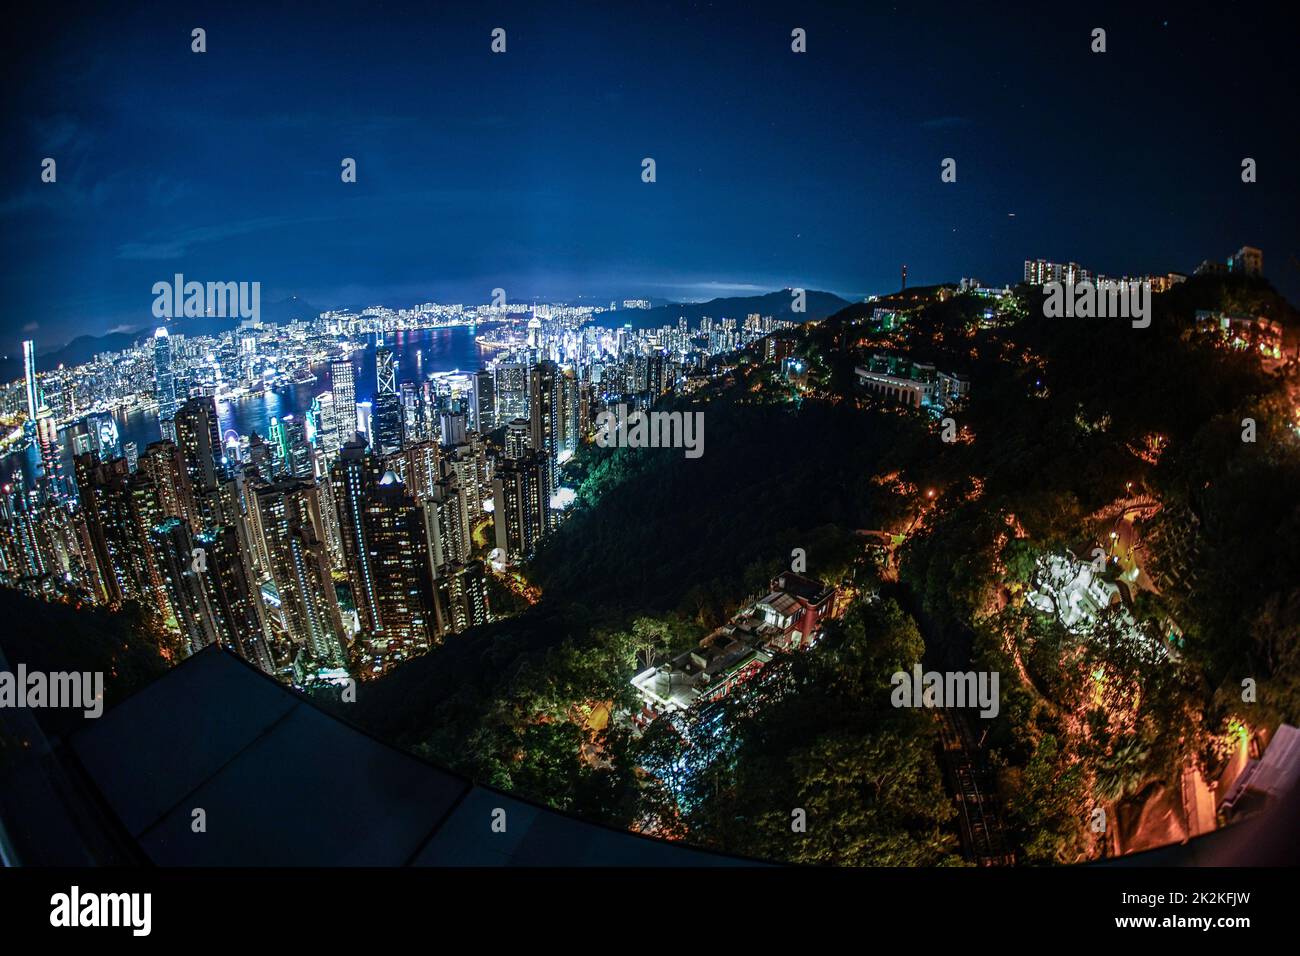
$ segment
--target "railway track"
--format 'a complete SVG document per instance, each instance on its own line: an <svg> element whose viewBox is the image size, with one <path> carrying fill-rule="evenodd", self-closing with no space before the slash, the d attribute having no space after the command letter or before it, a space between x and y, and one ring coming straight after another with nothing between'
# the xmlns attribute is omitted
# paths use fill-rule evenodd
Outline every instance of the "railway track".
<svg viewBox="0 0 1300 956"><path fill-rule="evenodd" d="M963 714L947 709L937 712L945 774L958 806L960 834L964 855L979 866L1012 865L1015 855L1009 850L998 812L991 776L982 758L979 747Z"/></svg>

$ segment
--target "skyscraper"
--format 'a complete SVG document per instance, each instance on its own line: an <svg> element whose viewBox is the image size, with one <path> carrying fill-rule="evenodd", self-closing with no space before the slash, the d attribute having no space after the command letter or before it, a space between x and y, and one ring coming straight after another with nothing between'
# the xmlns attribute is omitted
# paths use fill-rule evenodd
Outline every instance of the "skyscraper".
<svg viewBox="0 0 1300 956"><path fill-rule="evenodd" d="M473 389L471 395L471 428L481 433L485 433L497 427L495 391L495 377L490 370L484 369L476 373L473 379Z"/></svg>
<svg viewBox="0 0 1300 956"><path fill-rule="evenodd" d="M38 410L36 421L36 441L39 449L42 472L47 492L55 498L61 498L66 492L63 474L62 456L57 422L53 412L48 408L44 407Z"/></svg>
<svg viewBox="0 0 1300 956"><path fill-rule="evenodd" d="M164 326L156 330L154 342L155 386L155 396L158 406L158 415L163 437L175 441L175 435L173 421L178 405L172 361L172 348L168 331Z"/></svg>
<svg viewBox="0 0 1300 956"><path fill-rule="evenodd" d="M331 362L331 391L333 398L335 428L337 432L337 448L354 439L358 428L357 419L357 407L355 389L355 371L349 358Z"/></svg>
<svg viewBox="0 0 1300 956"><path fill-rule="evenodd" d="M39 395L36 374L34 341L24 339L23 344L24 370L25 386L28 420L34 422L41 403Z"/></svg>
<svg viewBox="0 0 1300 956"><path fill-rule="evenodd" d="M176 412L177 447L192 485L196 491L205 491L213 489L224 475L218 416L214 398L210 396L199 396L186 401Z"/></svg>
<svg viewBox="0 0 1300 956"><path fill-rule="evenodd" d="M262 602L249 569L248 557L250 550L243 541L244 529L239 526L226 526L215 532L197 536L194 544L203 549L204 559L199 565L212 617L212 628L217 640L269 674L275 674L274 661L268 644Z"/></svg>
<svg viewBox="0 0 1300 956"><path fill-rule="evenodd" d="M91 452L73 459L90 551L99 570L98 586L104 604L116 607L129 600L138 601L147 613L165 618L169 615L169 596L166 592L152 532L165 518L157 486L147 472L128 473L125 459L119 458L103 463Z"/></svg>
<svg viewBox="0 0 1300 956"><path fill-rule="evenodd" d="M490 619L486 587L486 577L484 563L476 560L465 564L459 563L445 566L434 583L437 634L441 636L450 633L461 633L470 627L485 623Z"/></svg>
<svg viewBox="0 0 1300 956"><path fill-rule="evenodd" d="M44 578L51 570L40 540L40 514L35 509L23 485L22 476L20 471L15 477L15 485L5 485L0 500L0 560L0 572L5 582L11 586L18 581L35 581ZM103 601L98 593L95 599Z"/></svg>
<svg viewBox="0 0 1300 956"><path fill-rule="evenodd" d="M495 372L495 392L497 421L502 422L517 418L524 418L528 417L529 387L528 365L518 362L508 362L497 365Z"/></svg>
<svg viewBox="0 0 1300 956"><path fill-rule="evenodd" d="M493 514L495 544L512 564L531 555L547 530L546 518L549 502L546 496L546 467L535 451L530 451L517 461L508 461L497 469L493 482L494 509Z"/></svg>
<svg viewBox="0 0 1300 956"><path fill-rule="evenodd" d="M469 513L466 497L457 486L454 478L448 477L439 481L430 495L423 499L425 534L430 566L436 578L444 565L468 560L472 545Z"/></svg>
<svg viewBox="0 0 1300 956"><path fill-rule="evenodd" d="M559 419L560 433L558 444L559 452L571 455L577 451L580 441L579 412L579 382L573 366L566 366L560 370L559 387L560 411Z"/></svg>
<svg viewBox="0 0 1300 956"><path fill-rule="evenodd" d="M554 524L555 518L551 511L549 503L557 488L559 471L558 460L561 436L562 400L561 374L555 362L547 360L540 363L530 371L530 446L538 455L542 468L542 519L547 530Z"/></svg>
<svg viewBox="0 0 1300 956"><path fill-rule="evenodd" d="M384 663L405 659L429 646L432 611L431 585L424 518L418 505L391 471L380 475L378 458L358 441L345 445L331 471L331 483L339 517L340 533L348 576L367 650Z"/></svg>
<svg viewBox="0 0 1300 956"><path fill-rule="evenodd" d="M365 506L365 532L367 555L377 588L376 627L370 638L376 650L382 650L385 663L403 661L429 648L432 622L431 578L424 541L424 524L420 507L388 471L376 486L371 488Z"/></svg>
<svg viewBox="0 0 1300 956"><path fill-rule="evenodd" d="M285 416L281 422L284 456L283 464L286 473L293 477L309 479L314 477L314 466L311 449L306 436L306 420L291 414Z"/></svg>
<svg viewBox="0 0 1300 956"><path fill-rule="evenodd" d="M333 392L327 391L315 397L312 403L318 417L317 434L317 448L327 463L337 452L341 445L338 426L338 421Z"/></svg>
<svg viewBox="0 0 1300 956"><path fill-rule="evenodd" d="M210 605L200 569L207 565L201 550L195 555L194 539L189 525L174 516L165 519L151 530L155 560L172 608L175 622L179 628L188 653L193 654L218 640L213 610Z"/></svg>
<svg viewBox="0 0 1300 956"><path fill-rule="evenodd" d="M222 458L218 417L214 397L200 396L188 400L175 412L174 423L176 442L195 502L200 527L209 527L216 523L210 504L210 494L216 490L225 473Z"/></svg>
<svg viewBox="0 0 1300 956"><path fill-rule="evenodd" d="M560 376L558 366L554 362L547 360L530 369L530 410L529 414L530 430L530 446L542 456L553 464L557 456L560 427Z"/></svg>
<svg viewBox="0 0 1300 956"><path fill-rule="evenodd" d="M396 364L392 349L381 344L376 351L377 392L374 404L374 446L379 453L386 455L401 449L403 438L402 408L396 385Z"/></svg>
<svg viewBox="0 0 1300 956"><path fill-rule="evenodd" d="M505 445L505 454L508 459L515 460L522 458L529 448L530 437L529 433L530 425L527 419L517 418L508 422L504 441Z"/></svg>
<svg viewBox="0 0 1300 956"><path fill-rule="evenodd" d="M442 446L453 446L465 443L467 432L466 415L457 412L445 411L440 415L440 432Z"/></svg>
<svg viewBox="0 0 1300 956"><path fill-rule="evenodd" d="M148 476L158 490L163 517L178 517L185 520L196 533L201 527L188 473L179 449L172 441L160 440L149 445L137 461L138 472Z"/></svg>
<svg viewBox="0 0 1300 956"><path fill-rule="evenodd" d="M417 500L421 500L432 493L435 484L441 476L440 453L438 443L431 441L424 441L408 445L402 452L405 460L404 481L409 493Z"/></svg>
<svg viewBox="0 0 1300 956"><path fill-rule="evenodd" d="M426 412L421 391L414 382L402 382L399 389L403 423L403 432L405 441L422 441L427 437Z"/></svg>
<svg viewBox="0 0 1300 956"><path fill-rule="evenodd" d="M341 617L324 547L317 489L313 483L289 479L258 488L256 492L259 531L262 536L275 592L275 603L286 637L321 664L340 666L345 660Z"/></svg>
<svg viewBox="0 0 1300 956"><path fill-rule="evenodd" d="M396 364L392 349L384 344L381 336L377 342L376 353L377 394L396 394Z"/></svg>

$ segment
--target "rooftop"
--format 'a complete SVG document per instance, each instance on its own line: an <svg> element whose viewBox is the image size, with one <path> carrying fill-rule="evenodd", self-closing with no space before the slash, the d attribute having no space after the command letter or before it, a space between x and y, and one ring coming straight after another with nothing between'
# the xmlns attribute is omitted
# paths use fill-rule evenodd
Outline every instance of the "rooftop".
<svg viewBox="0 0 1300 956"><path fill-rule="evenodd" d="M166 866L477 866L582 865L688 866L749 865L743 861L581 820L483 786L432 765L367 735L215 646L202 651L66 739L40 747L6 779L0 809L8 841L5 852L23 863L39 865L152 864ZM504 814L505 832L492 826ZM206 826L195 832L200 809Z"/></svg>

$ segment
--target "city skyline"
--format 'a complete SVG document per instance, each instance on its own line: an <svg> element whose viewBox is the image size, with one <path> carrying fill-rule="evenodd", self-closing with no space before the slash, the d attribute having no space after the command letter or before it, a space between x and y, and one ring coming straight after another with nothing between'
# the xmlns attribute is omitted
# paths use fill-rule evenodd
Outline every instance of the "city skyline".
<svg viewBox="0 0 1300 956"><path fill-rule="evenodd" d="M1019 868L1040 900L1059 899L1060 868L1296 862L1300 766L1300 210L1288 167L1296 151L1294 35L1274 13L1246 7L999 9L687 0L659 5L188 5L184 2L25 12L6 35L6 146L0 161L0 662L0 864L215 868L300 866L305 879L243 908L295 926L393 928L428 905L333 908L299 902L314 868L344 866L750 864L885 869L932 918L973 886L1003 913L1007 888L987 868ZM1173 926L1248 927L1260 904L1239 884L1196 903L1124 891L1076 922L1132 927L1148 906ZM37 920L72 926L109 874L38 899ZM147 923L148 894L130 896L133 921ZM190 915L168 903L158 924Z"/></svg>
<svg viewBox="0 0 1300 956"><path fill-rule="evenodd" d="M165 324L130 348L98 355L89 363L43 370L29 339L23 342L24 377L0 390L0 405L21 424L2 441L7 479L0 497L0 578L33 594L114 608L139 601L159 632L173 635L182 658L216 642L274 676L300 684L377 675L434 647L448 636L491 621L485 561L498 576L529 560L559 526L573 493L560 484L560 466L590 441L598 409L616 397L647 409L712 357L734 351L796 323L758 314L637 329L618 320L650 303L627 300L604 307L500 304L474 306L423 304L400 310L331 311L283 326L251 317L214 335L174 335ZM459 372L424 367L420 344L432 332L469 335L478 347L478 360ZM290 388L290 408L243 433L222 417ZM148 415L125 434L118 417L143 410ZM488 555L478 535L496 545Z"/></svg>

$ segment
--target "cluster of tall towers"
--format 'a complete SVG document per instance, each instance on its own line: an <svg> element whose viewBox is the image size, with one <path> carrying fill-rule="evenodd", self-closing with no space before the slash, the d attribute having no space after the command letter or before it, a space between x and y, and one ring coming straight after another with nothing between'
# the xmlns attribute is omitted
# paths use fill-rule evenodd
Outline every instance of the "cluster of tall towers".
<svg viewBox="0 0 1300 956"><path fill-rule="evenodd" d="M74 455L69 494L26 487L22 472L0 492L0 579L36 594L112 607L135 603L163 631L173 633L182 655L219 642L274 675L301 678L345 667L368 676L422 652L446 637L489 620L486 571L472 541L476 523L489 521L482 504L491 492L491 463L480 435L451 413L440 424L450 443L439 444L439 427L414 383L399 385L393 351L380 344L375 357L379 389L373 405L357 403L355 367L348 358L332 363L330 390L316 397L308 414L272 420L268 435L223 445L216 401L210 394L177 399L169 335L161 329L154 340L155 378L161 438L131 457L85 447ZM41 402L29 344L29 421L40 423ZM60 459L57 430L51 429L50 462Z"/></svg>
<svg viewBox="0 0 1300 956"><path fill-rule="evenodd" d="M161 437L142 450L110 442L74 441L72 477L59 485L61 450L53 416L43 410L33 353L27 342L29 428L36 443L48 418L47 466L41 489L25 488L21 476L0 495L0 579L46 595L118 608L132 601L177 641L182 655L219 642L276 676L302 678L343 668L365 677L419 654L448 637L489 620L487 555L498 567L528 560L558 524L559 465L579 444L584 401L573 367L525 353L473 374L467 394L435 393L433 382L401 381L396 351L379 339L374 352L376 391L371 402L358 401L356 368L349 357L331 362L329 388L315 396L307 413L272 419L266 435L223 437L214 396L183 388L173 366L173 339L161 328L153 338L154 381Z"/></svg>

